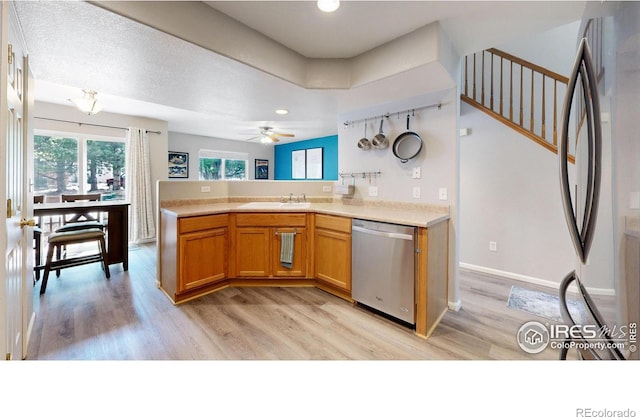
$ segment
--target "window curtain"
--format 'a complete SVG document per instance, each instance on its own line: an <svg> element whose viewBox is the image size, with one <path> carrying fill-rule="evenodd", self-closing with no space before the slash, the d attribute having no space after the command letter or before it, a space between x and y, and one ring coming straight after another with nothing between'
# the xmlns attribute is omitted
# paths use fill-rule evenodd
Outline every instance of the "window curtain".
<svg viewBox="0 0 640 417"><path fill-rule="evenodd" d="M155 229L152 196L152 182L150 168L149 137L145 130L135 127L128 127L127 140L129 152L127 160L126 183L125 187L127 199L131 205L129 217L129 242L140 243L155 238Z"/></svg>

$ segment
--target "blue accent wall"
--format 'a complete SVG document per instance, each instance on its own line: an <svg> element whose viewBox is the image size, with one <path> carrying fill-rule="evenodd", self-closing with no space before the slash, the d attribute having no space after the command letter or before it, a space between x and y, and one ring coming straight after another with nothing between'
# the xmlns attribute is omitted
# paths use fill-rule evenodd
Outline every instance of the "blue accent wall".
<svg viewBox="0 0 640 417"><path fill-rule="evenodd" d="M301 141L287 144L277 145L274 148L274 180L292 180L292 151L314 148L323 148L323 180L338 180L338 136L334 135L325 137Z"/></svg>

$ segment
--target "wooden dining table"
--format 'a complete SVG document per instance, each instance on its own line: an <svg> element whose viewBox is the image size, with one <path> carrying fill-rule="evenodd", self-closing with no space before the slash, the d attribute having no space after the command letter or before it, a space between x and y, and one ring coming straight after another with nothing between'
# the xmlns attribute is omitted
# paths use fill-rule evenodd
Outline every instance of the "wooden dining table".
<svg viewBox="0 0 640 417"><path fill-rule="evenodd" d="M106 233L108 264L113 264L122 263L123 270L128 270L128 209L131 203L115 200L109 201L93 201L63 202L34 204L34 217L69 215L82 215L89 216L96 213L107 213Z"/></svg>

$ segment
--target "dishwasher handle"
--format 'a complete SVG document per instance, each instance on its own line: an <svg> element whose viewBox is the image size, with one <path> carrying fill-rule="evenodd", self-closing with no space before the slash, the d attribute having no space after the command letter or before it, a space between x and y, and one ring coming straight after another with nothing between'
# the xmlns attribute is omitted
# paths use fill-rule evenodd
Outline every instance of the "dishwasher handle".
<svg viewBox="0 0 640 417"><path fill-rule="evenodd" d="M402 239L412 241L413 239L413 235L401 233L385 232L370 229L357 226L352 226L352 231L355 231L371 235L384 237L396 239Z"/></svg>

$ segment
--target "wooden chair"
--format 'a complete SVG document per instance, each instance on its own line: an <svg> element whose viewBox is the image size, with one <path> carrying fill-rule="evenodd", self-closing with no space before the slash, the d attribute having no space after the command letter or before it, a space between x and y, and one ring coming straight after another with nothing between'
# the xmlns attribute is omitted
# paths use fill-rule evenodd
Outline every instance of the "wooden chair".
<svg viewBox="0 0 640 417"><path fill-rule="evenodd" d="M58 215L53 215L51 216L43 216L41 226L44 231L52 232L54 229L54 224L57 228L62 225L62 216ZM44 195L44 203L60 203L61 199L60 195Z"/></svg>
<svg viewBox="0 0 640 417"><path fill-rule="evenodd" d="M94 214L77 214L70 216L72 217L63 216L63 225L59 228L55 230L57 232L86 229L98 227L96 228L104 229L104 224L98 220L98 214L92 215ZM65 194L61 195L62 202L94 201L100 201L102 195L95 193L97 194L79 194L67 195Z"/></svg>
<svg viewBox="0 0 640 417"><path fill-rule="evenodd" d="M48 246L47 257L44 269L44 273L40 291L41 295L45 293L49 275L54 269L58 274L61 269L97 262L101 262L107 279L111 277L108 264L104 232L98 228L92 229L86 229L52 233L48 238ZM60 247L68 245L86 243L89 242L98 242L99 253L69 258L53 260L54 251L60 253Z"/></svg>
<svg viewBox="0 0 640 417"><path fill-rule="evenodd" d="M41 262L41 251L42 229L42 217L38 217L37 225L33 228L34 248L35 257L34 270L34 285L39 280L40 276L40 269L42 269ZM44 203L44 195L34 195L34 204L40 204Z"/></svg>
<svg viewBox="0 0 640 417"><path fill-rule="evenodd" d="M63 225L55 230L55 233L68 232L81 230L98 229L104 232L105 224L98 220L98 213L94 214L84 213L79 213L70 216L64 215L62 218ZM95 194L61 194L61 202L97 201L100 201L101 195L97 193ZM66 252L67 246L63 244L61 245L56 245L56 259L59 260L66 257ZM60 271L59 268L56 272L56 276L60 276Z"/></svg>

